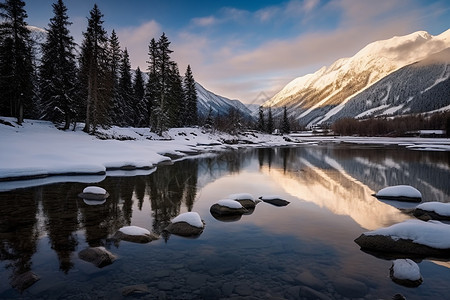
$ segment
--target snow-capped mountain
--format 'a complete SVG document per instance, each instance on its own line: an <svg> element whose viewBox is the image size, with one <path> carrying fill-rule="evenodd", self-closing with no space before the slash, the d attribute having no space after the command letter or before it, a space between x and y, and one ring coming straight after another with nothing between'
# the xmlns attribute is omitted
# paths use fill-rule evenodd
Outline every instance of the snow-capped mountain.
<svg viewBox="0 0 450 300"><path fill-rule="evenodd" d="M352 99L381 79L405 66L421 61L426 65L428 60L433 62L432 55L441 52L443 57L447 57L449 53L444 50L450 47L450 29L437 36L433 36L424 31L420 31L404 36L373 42L365 47L352 57L339 59L330 66L322 68L316 72L295 79L288 84L278 93L263 105L267 107L279 107L288 106L291 116L298 120L301 124L306 125L318 124L336 119L342 110L346 111L346 115L355 117L365 111L363 107L358 113L347 108L343 110ZM436 67L433 75L424 80L423 76L429 75L425 71L421 71L411 77L421 76L417 80L439 83L449 77L448 64L445 59L436 64L443 64L441 68ZM393 105L398 106L402 103L408 101L410 95L405 99L399 96ZM403 106L396 112L407 112L409 106ZM367 105L376 105L368 100ZM410 84L414 84L415 80L409 80ZM423 91L431 86L424 87ZM403 86L404 90L410 87ZM409 111L414 111L412 106ZM437 75L439 69L441 74Z"/></svg>
<svg viewBox="0 0 450 300"><path fill-rule="evenodd" d="M210 91L206 89L200 84L196 81L196 86L198 101L198 111L201 116L207 116L210 110L214 116L217 115L226 115L230 109L236 109L240 111L245 117L251 118L251 112L243 103L238 100L231 100L225 97L217 95Z"/></svg>
<svg viewBox="0 0 450 300"><path fill-rule="evenodd" d="M331 122L344 117L351 117L362 118L376 116L387 116L414 113L432 112L438 110L450 110L450 47L440 52L434 54L421 61L406 66L388 75L352 98L341 106L337 106L336 113L331 110L325 117Z"/></svg>

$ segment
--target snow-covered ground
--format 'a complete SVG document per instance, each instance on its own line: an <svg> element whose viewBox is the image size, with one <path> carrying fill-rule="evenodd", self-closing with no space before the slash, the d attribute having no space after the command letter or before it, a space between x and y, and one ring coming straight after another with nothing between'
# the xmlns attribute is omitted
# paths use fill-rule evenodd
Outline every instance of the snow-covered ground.
<svg viewBox="0 0 450 300"><path fill-rule="evenodd" d="M267 147L301 145L320 143L336 143L345 142L365 144L394 144L418 150L422 149L450 151L450 139L400 138L372 138L309 136L292 134L289 137L248 132L237 135L232 135L196 128L180 128L170 129L162 138L150 132L148 128L125 128L113 127L107 130L99 130L98 136L88 135L81 130L83 124L79 124L76 131L63 131L56 128L51 122L36 120L27 120L19 127L13 118L0 117L0 180L39 178L33 180L38 184L62 181L84 181L85 177L73 175L97 174L98 180L89 179L88 182L97 182L103 179L108 170L108 176L118 172L122 175L150 174L158 164L176 158L243 147ZM21 187L10 180L6 189ZM127 171L117 170L126 167ZM1 185L0 190L6 190Z"/></svg>

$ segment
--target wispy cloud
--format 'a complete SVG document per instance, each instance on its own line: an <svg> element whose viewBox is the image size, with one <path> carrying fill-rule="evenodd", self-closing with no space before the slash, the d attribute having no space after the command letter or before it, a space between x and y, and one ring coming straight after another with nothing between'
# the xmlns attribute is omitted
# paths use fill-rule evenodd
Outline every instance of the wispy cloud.
<svg viewBox="0 0 450 300"><path fill-rule="evenodd" d="M219 22L218 21L214 16L207 16L209 17L196 18L192 19L192 23L196 26L200 26L202 27L207 26L211 26Z"/></svg>

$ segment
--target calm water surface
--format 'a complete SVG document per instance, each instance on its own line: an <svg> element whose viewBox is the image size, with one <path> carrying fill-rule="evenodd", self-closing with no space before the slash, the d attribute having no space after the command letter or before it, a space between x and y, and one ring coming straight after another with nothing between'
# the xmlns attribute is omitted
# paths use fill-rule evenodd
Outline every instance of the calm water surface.
<svg viewBox="0 0 450 300"><path fill-rule="evenodd" d="M418 188L426 201L450 202L450 157L448 153L411 151L399 148L335 145L292 148L251 149L228 152L214 156L180 161L170 166L162 166L147 175L133 176L83 177L82 182L51 184L0 192L0 298L49 299L121 299L123 288L133 285L145 285L149 292L132 297L150 299L211 299L228 298L251 299L391 299L394 294L401 293L408 299L443 299L449 296L450 261L417 261L425 282L417 288L407 288L392 282L389 276L390 260L378 258L361 251L353 240L363 232L394 224L410 218L391 205L379 201L370 195L389 185L408 184ZM256 197L276 194L291 202L288 206L278 207L260 202L253 212L236 220L221 221L214 218L208 211L212 204L232 193L251 193ZM187 211L197 211L206 223L205 231L196 240L166 234L162 231L174 216ZM122 241L118 243L110 239L119 228L127 225L141 226L159 235L160 239L147 244L138 244ZM78 258L78 252L90 246L103 246L119 257L113 264L100 269ZM105 188L111 195L103 205L91 206L76 196L87 186L94 184ZM10 286L14 276L30 270L41 279L21 293Z"/></svg>

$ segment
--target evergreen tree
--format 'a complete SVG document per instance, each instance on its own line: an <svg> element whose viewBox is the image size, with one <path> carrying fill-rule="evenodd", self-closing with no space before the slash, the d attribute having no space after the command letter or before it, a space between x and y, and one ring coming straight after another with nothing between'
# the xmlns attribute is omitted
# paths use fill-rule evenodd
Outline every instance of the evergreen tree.
<svg viewBox="0 0 450 300"><path fill-rule="evenodd" d="M148 63L149 79L146 86L145 91L145 104L146 108L147 116L146 124L151 130L156 131L157 123L157 113L159 109L159 99L160 91L158 76L159 54L158 55L159 50L157 42L153 38L149 45L149 59Z"/></svg>
<svg viewBox="0 0 450 300"><path fill-rule="evenodd" d="M258 130L261 132L265 132L266 129L264 117L264 108L261 106L259 106L259 111L258 126Z"/></svg>
<svg viewBox="0 0 450 300"><path fill-rule="evenodd" d="M284 108L283 118L282 125L282 133L283 133L287 134L290 133L290 125L287 113L287 109L285 105Z"/></svg>
<svg viewBox="0 0 450 300"><path fill-rule="evenodd" d="M144 81L142 73L139 67L138 67L135 72L133 84L133 106L132 104L133 112L133 126L141 126L145 125L145 121L148 114L146 108L144 96L145 94Z"/></svg>
<svg viewBox="0 0 450 300"><path fill-rule="evenodd" d="M166 109L168 120L167 127L178 127L183 125L182 116L182 111L181 107L183 102L183 92L182 81L177 64L175 62L171 62L170 67L169 78L169 82L167 91L166 102Z"/></svg>
<svg viewBox="0 0 450 300"><path fill-rule="evenodd" d="M106 32L103 27L103 17L96 3L90 13L87 30L83 33L84 39L81 48L81 56L80 60L81 70L81 78L86 96L86 118L84 132L94 132L99 125L105 126L109 125L109 109L112 90L112 82L108 56L108 40Z"/></svg>
<svg viewBox="0 0 450 300"><path fill-rule="evenodd" d="M12 116L16 117L19 124L23 122L24 116L31 116L33 109L34 84L33 82L34 68L33 70L32 46L30 38L30 31L28 30L26 21L27 15L24 8L25 4L23 0L6 0L5 3L0 3L0 16L3 20L0 26L0 114L8 116Z"/></svg>
<svg viewBox="0 0 450 300"><path fill-rule="evenodd" d="M184 78L183 86L184 90L184 116L185 114L184 122L186 126L198 125L198 115L197 106L198 102L197 93L195 85L195 82L190 65L188 65L186 71Z"/></svg>
<svg viewBox="0 0 450 300"><path fill-rule="evenodd" d="M132 107L133 103L133 88L131 74L131 67L128 52L125 47L120 65L120 74L118 88L118 96L120 100L119 102L121 105L120 113L118 117L119 123L121 125L126 125L128 126L133 125L134 119L134 115Z"/></svg>
<svg viewBox="0 0 450 300"><path fill-rule="evenodd" d="M164 130L165 132L170 121L169 117L167 113L167 105L168 97L170 93L170 85L171 67L172 63L170 57L170 55L173 51L169 49L170 43L164 32L158 41L158 60L159 64L157 66L157 78L159 82L159 88L160 86L159 95L159 110L157 116L157 133L161 135Z"/></svg>
<svg viewBox="0 0 450 300"><path fill-rule="evenodd" d="M274 130L274 123L272 113L271 107L269 107L268 117L267 126L267 132L270 134L272 134Z"/></svg>
<svg viewBox="0 0 450 300"><path fill-rule="evenodd" d="M123 108L124 108L124 104L120 94L119 87L120 70L121 66L122 52L120 48L120 44L117 36L114 30L112 30L111 35L109 39L109 50L108 48L109 60L110 72L112 89L111 102L111 107L112 109L110 113L112 121L115 125L123 126L125 124Z"/></svg>
<svg viewBox="0 0 450 300"><path fill-rule="evenodd" d="M77 86L76 81L77 70L74 51L75 45L73 38L69 33L68 26L72 24L68 20L67 9L62 0L58 0L53 6L54 17L50 20L49 27L47 31L47 39L42 46L42 63L40 69L40 95L43 113L42 118L56 122L65 121L64 129L68 129L72 118L75 116L75 104L77 92L76 90Z"/></svg>

